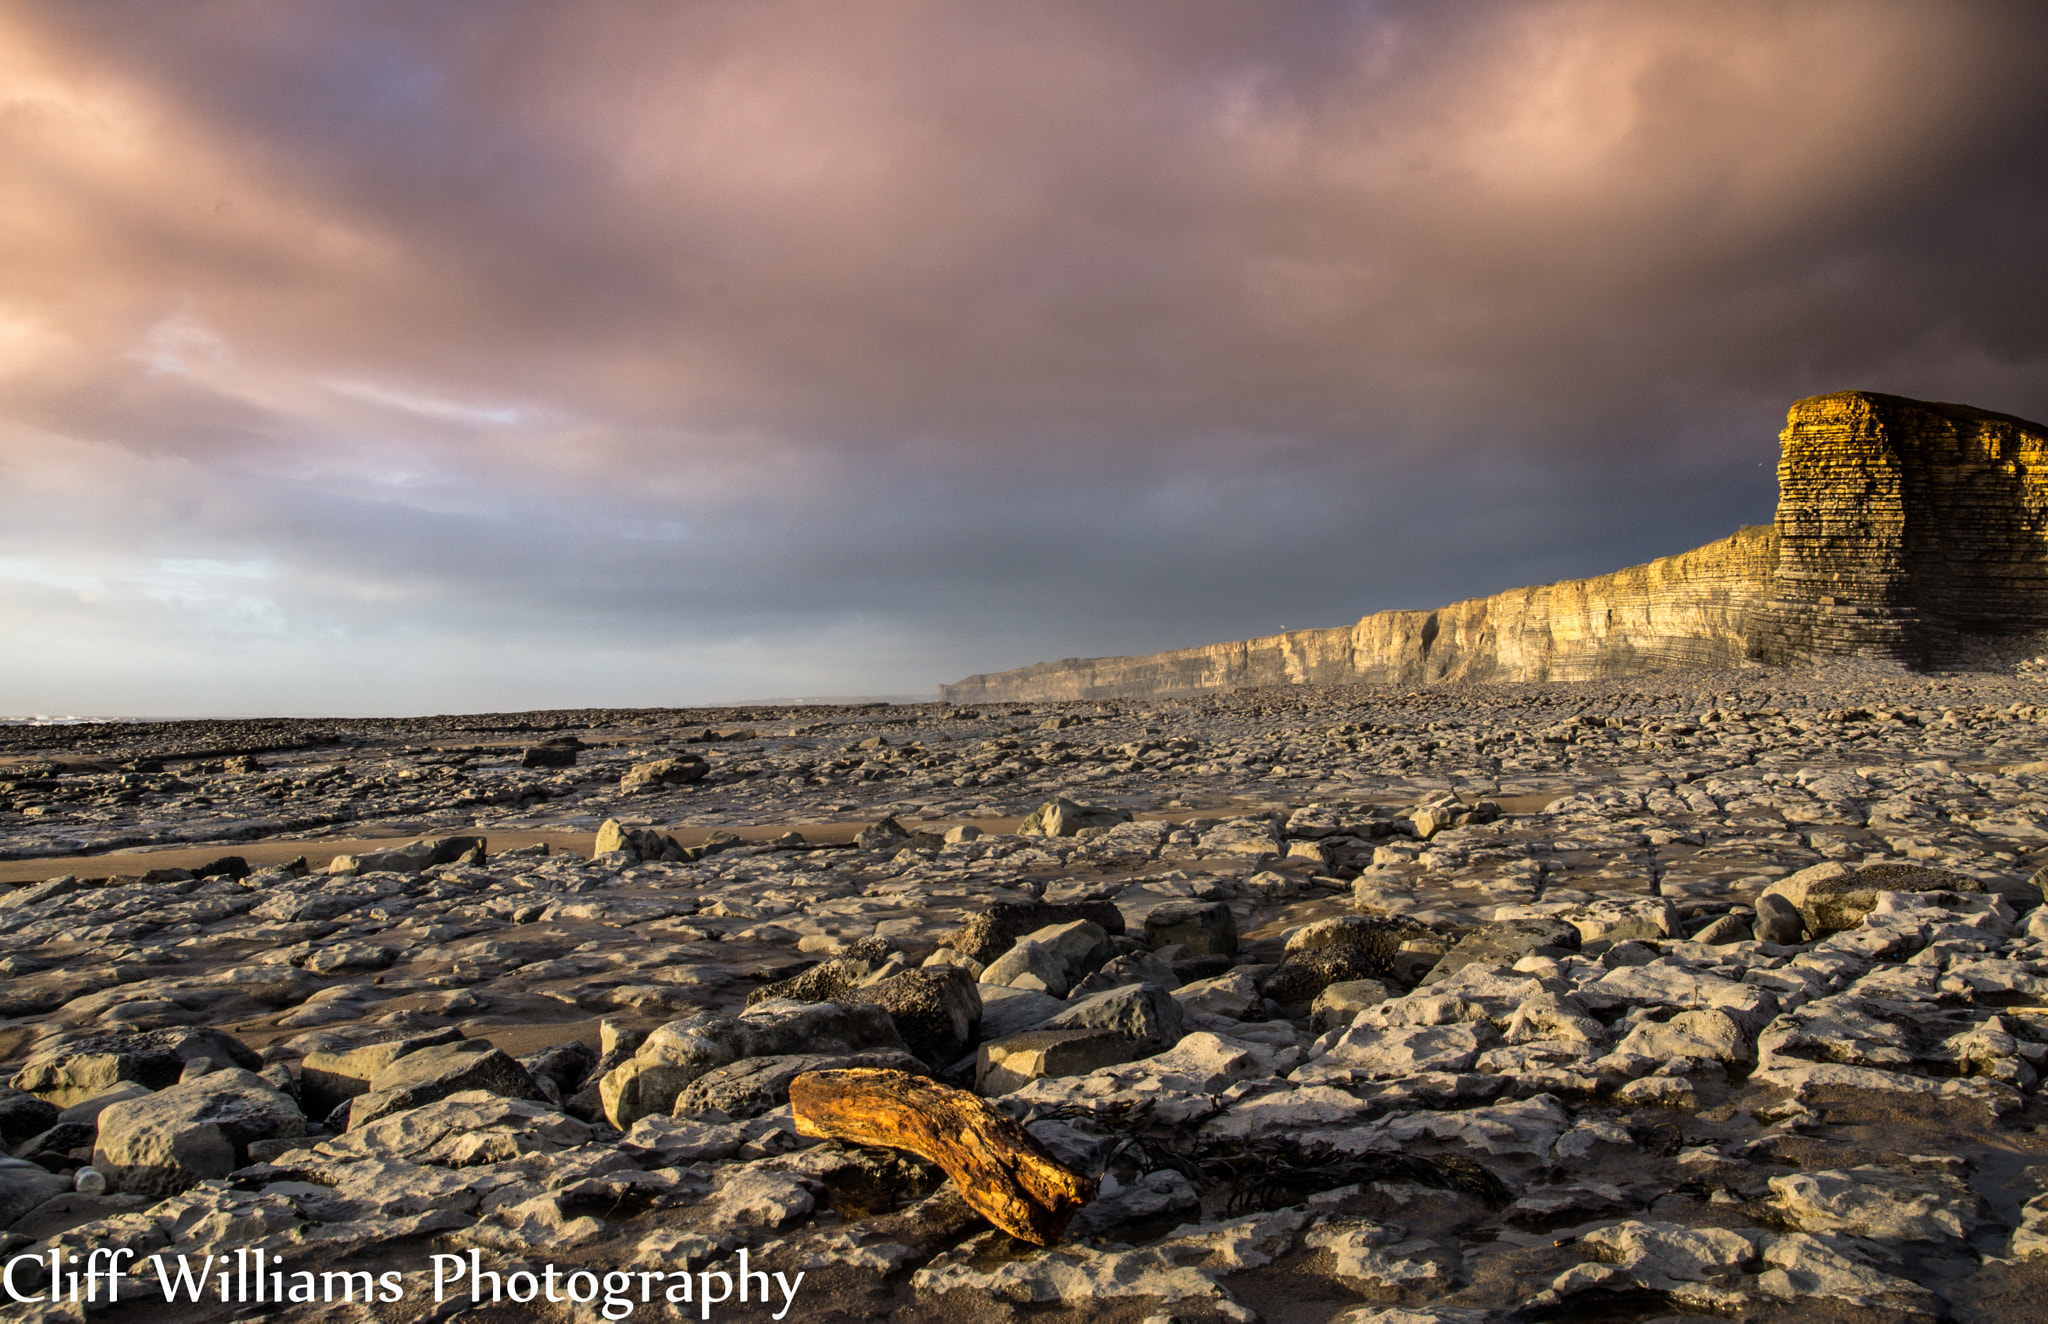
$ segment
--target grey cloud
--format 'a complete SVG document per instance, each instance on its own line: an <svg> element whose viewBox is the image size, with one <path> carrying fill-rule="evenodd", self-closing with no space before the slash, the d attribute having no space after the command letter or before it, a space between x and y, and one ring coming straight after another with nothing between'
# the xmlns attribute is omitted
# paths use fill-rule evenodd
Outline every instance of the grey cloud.
<svg viewBox="0 0 2048 1324"><path fill-rule="evenodd" d="M125 4L13 4L0 15L0 68L21 91L0 118L1 198L24 222L0 237L0 464L19 479L0 499L0 555L126 582L205 543L223 560L266 564L279 635L325 639L305 684L403 700L403 673L351 671L401 637L427 658L497 637L556 660L617 645L617 684L728 695L768 657L811 692L921 689L964 670L1233 637L1606 569L1690 546L1769 515L1774 432L1790 399L1857 385L2048 417L2048 334L2037 315L2048 93L2033 76L2048 30L2031 9L2001 5L1245 4L962 6L923 4L262 5L221 0L165 14ZM116 599L13 597L4 611L58 651L156 618ZM571 668L536 663L493 691L581 703ZM201 654L146 679L214 706Z"/></svg>

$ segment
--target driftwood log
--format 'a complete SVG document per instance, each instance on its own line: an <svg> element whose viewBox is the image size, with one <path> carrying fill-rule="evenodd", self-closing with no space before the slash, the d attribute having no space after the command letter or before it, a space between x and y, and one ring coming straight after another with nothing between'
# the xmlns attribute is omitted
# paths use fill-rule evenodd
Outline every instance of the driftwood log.
<svg viewBox="0 0 2048 1324"><path fill-rule="evenodd" d="M942 1167L971 1207L1003 1232L1044 1247L1058 1243L1073 1215L1096 1194L1096 1182L1067 1170L1022 1127L978 1096L899 1071L864 1067L805 1073L791 1081L789 1092L797 1132L806 1136L901 1149Z"/></svg>

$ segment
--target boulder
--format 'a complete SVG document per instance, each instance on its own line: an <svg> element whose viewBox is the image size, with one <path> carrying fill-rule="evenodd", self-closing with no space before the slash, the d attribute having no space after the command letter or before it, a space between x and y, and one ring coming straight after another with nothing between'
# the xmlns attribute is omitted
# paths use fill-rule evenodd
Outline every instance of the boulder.
<svg viewBox="0 0 2048 1324"><path fill-rule="evenodd" d="M600 826L593 845L593 859L616 853L623 853L636 862L663 861L686 861L701 858L703 850L684 847L674 838L651 829L629 829L616 819L607 819Z"/></svg>
<svg viewBox="0 0 2048 1324"><path fill-rule="evenodd" d="M1598 942L1615 944L1631 940L1660 940L1682 936L1683 931L1680 913L1671 902L1658 898L1641 899L1621 897L1602 900L1567 912L1565 916L1578 928L1583 945Z"/></svg>
<svg viewBox="0 0 2048 1324"><path fill-rule="evenodd" d="M1199 1014L1222 1016L1238 1020L1263 1019L1263 998L1258 989L1256 980L1250 973L1227 973L1185 984L1174 990L1174 997L1185 1009Z"/></svg>
<svg viewBox="0 0 2048 1324"><path fill-rule="evenodd" d="M350 1130L394 1113L404 1111L466 1091L480 1091L510 1099L541 1100L544 1096L525 1069L507 1055L483 1042L466 1040L422 1048L399 1057L370 1079L368 1091L352 1100L347 1118Z"/></svg>
<svg viewBox="0 0 2048 1324"><path fill-rule="evenodd" d="M1183 982L1171 964L1148 950L1117 956L1069 988L1068 999L1082 998L1114 988L1135 984L1156 984L1171 991L1179 989Z"/></svg>
<svg viewBox="0 0 2048 1324"><path fill-rule="evenodd" d="M97 1132L97 1120L78 1122L60 1121L47 1130L15 1146L13 1156L56 1170L76 1162L73 1151L92 1148Z"/></svg>
<svg viewBox="0 0 2048 1324"><path fill-rule="evenodd" d="M1578 951L1581 946L1581 932L1575 924L1560 918L1543 919L1509 919L1489 923L1468 934L1452 947L1421 981L1422 987L1434 984L1475 963L1511 967L1524 956L1537 952L1561 954Z"/></svg>
<svg viewBox="0 0 2048 1324"><path fill-rule="evenodd" d="M1111 901L1097 901L1065 904L1034 902L999 902L991 905L945 941L943 945L984 966L1011 948L1018 939L1047 927L1076 920L1090 920L1111 936L1125 933L1125 922L1121 910Z"/></svg>
<svg viewBox="0 0 2048 1324"><path fill-rule="evenodd" d="M1198 843L1200 849L1207 852L1258 857L1280 853L1285 848L1272 821L1266 818L1240 818L1214 825L1201 833Z"/></svg>
<svg viewBox="0 0 2048 1324"><path fill-rule="evenodd" d="M606 1117L621 1130L649 1114L669 1112L684 1087L714 1069L745 1058L809 1053L845 1054L888 1049L909 1052L889 1013L883 1007L829 1002L790 1008L771 1003L737 1018L704 1012L663 1025L647 1036L632 1058L609 1071L599 1084L600 1097Z"/></svg>
<svg viewBox="0 0 2048 1324"><path fill-rule="evenodd" d="M619 820L608 818L602 822L595 836L593 847L593 858L621 852L635 853L631 839L631 832Z"/></svg>
<svg viewBox="0 0 2048 1324"><path fill-rule="evenodd" d="M891 962L894 951L883 939L870 937L856 941L839 954L791 978L765 985L748 994L746 1005L751 1006L776 998L786 998L804 1002L832 1001L871 981Z"/></svg>
<svg viewBox="0 0 2048 1324"><path fill-rule="evenodd" d="M0 1143L12 1145L44 1131L57 1122L60 1109L55 1105L24 1091L0 1086Z"/></svg>
<svg viewBox="0 0 2048 1324"><path fill-rule="evenodd" d="M1846 1170L1805 1171L1769 1179L1768 1209L1800 1232L1825 1235L1833 1233L1884 1241L1960 1242L1981 1222L1982 1200L1965 1179L1948 1173L1902 1171L1871 1163Z"/></svg>
<svg viewBox="0 0 2048 1324"><path fill-rule="evenodd" d="M1318 993L1311 1005L1311 1030L1319 1035L1334 1029L1348 1028L1360 1012L1389 1000L1394 996L1394 990L1382 981L1370 979L1333 983Z"/></svg>
<svg viewBox="0 0 2048 1324"><path fill-rule="evenodd" d="M336 1051L313 1051L301 1059L299 1075L300 1103L309 1116L323 1119L336 1108L369 1091L372 1079L401 1057L425 1048L463 1040L462 1034L452 1026L442 1029Z"/></svg>
<svg viewBox="0 0 2048 1324"><path fill-rule="evenodd" d="M1132 821L1133 815L1127 810L1112 808L1084 807L1061 796L1043 804L1024 820L1017 830L1019 836L1073 837L1086 828L1108 828Z"/></svg>
<svg viewBox="0 0 2048 1324"><path fill-rule="evenodd" d="M523 768L558 768L576 766L581 742L573 736L546 740L521 750L520 763Z"/></svg>
<svg viewBox="0 0 2048 1324"><path fill-rule="evenodd" d="M15 1089L35 1095L60 1108L88 1099L126 1079L156 1090L178 1082L187 1062L203 1056L253 1072L264 1065L259 1057L239 1041L216 1029L180 1027L172 1029L88 1036L32 1054L10 1082Z"/></svg>
<svg viewBox="0 0 2048 1324"><path fill-rule="evenodd" d="M1617 1055L1633 1054L1663 1062L1679 1057L1709 1059L1731 1065L1744 1065L1755 1062L1755 1047L1752 1037L1726 1011L1709 1009L1684 1011L1663 1022L1641 1021L1614 1050Z"/></svg>
<svg viewBox="0 0 2048 1324"><path fill-rule="evenodd" d="M1757 941L1789 946L1801 942L1805 932L1805 919L1796 906L1784 896L1767 893L1758 898L1755 908L1756 913L1751 932Z"/></svg>
<svg viewBox="0 0 2048 1324"><path fill-rule="evenodd" d="M856 846L863 850L895 850L908 842L911 834L891 815L865 827L856 836Z"/></svg>
<svg viewBox="0 0 2048 1324"><path fill-rule="evenodd" d="M78 891L86 885L75 875L68 874L49 879L43 882L18 887L0 897L0 912L35 904Z"/></svg>
<svg viewBox="0 0 2048 1324"><path fill-rule="evenodd" d="M1818 936L1857 927L1875 907L1880 892L1937 892L1982 893L1986 889L1981 881L1950 871L1914 865L1881 864L1853 870L1838 862L1827 862L1792 874L1766 888L1763 895L1781 897L1798 910L1808 931Z"/></svg>
<svg viewBox="0 0 2048 1324"><path fill-rule="evenodd" d="M230 1068L113 1105L100 1114L92 1164L116 1191L155 1196L174 1194L207 1179L224 1177L249 1162L248 1145L261 1140L304 1136L305 1119L291 1099L266 1084L250 1071Z"/></svg>
<svg viewBox="0 0 2048 1324"><path fill-rule="evenodd" d="M1073 1006L1044 1024L1043 1030L1087 1029L1112 1031L1133 1042L1135 1056L1146 1056L1170 1049L1188 1030L1185 1014L1170 992L1156 985L1126 986L1093 996Z"/></svg>
<svg viewBox="0 0 2048 1324"><path fill-rule="evenodd" d="M460 835L415 841L393 849L354 855L336 855L327 867L329 875L349 875L374 872L417 873L427 868L457 862L473 854L479 861L487 848L487 839L481 836Z"/></svg>
<svg viewBox="0 0 2048 1324"><path fill-rule="evenodd" d="M397 948L374 943L344 941L321 947L305 958L304 969L313 974L334 974L349 971L383 970L396 963L402 954Z"/></svg>
<svg viewBox="0 0 2048 1324"><path fill-rule="evenodd" d="M1057 952L1027 939L1019 942L982 970L978 982L985 985L1023 988L1042 991L1056 998L1064 998L1070 988L1068 967Z"/></svg>
<svg viewBox="0 0 2048 1324"><path fill-rule="evenodd" d="M702 780L710 771L708 761L698 754L687 753L677 756L634 764L620 780L620 792L627 794L656 791L667 787L691 784Z"/></svg>
<svg viewBox="0 0 2048 1324"><path fill-rule="evenodd" d="M1676 906L1666 899L1631 896L1609 896L1599 900L1561 909L1551 906L1504 905L1495 910L1495 922L1531 919L1562 919L1570 922L1579 932L1582 949L1598 942L1611 945L1632 940L1657 941L1683 936L1682 918Z"/></svg>
<svg viewBox="0 0 2048 1324"><path fill-rule="evenodd" d="M114 1104L150 1095L153 1091L137 1082L124 1080L89 1099L70 1105L57 1114L55 1122L65 1124L87 1124L95 1126L101 1113ZM210 1063L210 1059L196 1058L188 1067L188 1072L180 1077L180 1082L191 1077L190 1067ZM196 1074L207 1074L203 1071Z"/></svg>
<svg viewBox="0 0 2048 1324"><path fill-rule="evenodd" d="M1033 1031L981 1046L977 1054L975 1093L991 1097L1009 1093L1041 1078L1085 1075L1099 1068L1129 1062L1141 1054L1136 1041L1112 1029L1068 1028Z"/></svg>
<svg viewBox="0 0 2048 1324"><path fill-rule="evenodd" d="M1715 919L1691 935L1691 941L1708 946L1722 946L1751 940L1753 936L1753 922L1735 914L1726 914Z"/></svg>
<svg viewBox="0 0 2048 1324"><path fill-rule="evenodd" d="M975 980L962 967L942 966L908 970L853 990L840 999L846 1004L877 1006L887 1012L911 1054L931 1063L948 1064L970 1051L979 1039L983 1004Z"/></svg>
<svg viewBox="0 0 2048 1324"><path fill-rule="evenodd" d="M852 1054L792 1054L745 1058L709 1071L684 1087L673 1104L672 1113L679 1117L715 1110L736 1121L757 1117L789 1103L789 1082L805 1072L854 1068L880 1068L929 1076L930 1070L926 1062L907 1053L885 1050L876 1052Z"/></svg>
<svg viewBox="0 0 2048 1324"><path fill-rule="evenodd" d="M18 1220L45 1201L61 1195L73 1188L71 1179L20 1158L0 1156L0 1229L10 1228Z"/></svg>
<svg viewBox="0 0 2048 1324"><path fill-rule="evenodd" d="M516 1059L545 1094L551 1086L557 1099L565 1099L574 1094L599 1063L599 1053L581 1039L572 1039Z"/></svg>
<svg viewBox="0 0 2048 1324"><path fill-rule="evenodd" d="M1009 1037L1040 1026L1068 1009L1069 1004L1042 991L1001 986L977 985L983 1004L981 1034L984 1041Z"/></svg>
<svg viewBox="0 0 2048 1324"><path fill-rule="evenodd" d="M1221 902L1171 901L1156 907L1145 916L1144 940L1147 947L1154 950L1173 945L1185 946L1188 956L1232 956L1238 952L1239 937L1234 916L1227 904Z"/></svg>
<svg viewBox="0 0 2048 1324"><path fill-rule="evenodd" d="M1074 984L1103 965L1112 953L1104 928L1090 920L1074 920L1047 926L1021 937L1014 946L986 966L979 979L984 983L1043 988L1055 996L1065 997Z"/></svg>
<svg viewBox="0 0 2048 1324"><path fill-rule="evenodd" d="M1265 978L1261 992L1284 1006L1306 1006L1330 984L1367 979L1393 981L1405 986L1439 961L1446 945L1433 931L1412 922L1381 916L1342 916L1315 922L1292 933L1286 944L1284 961Z"/></svg>

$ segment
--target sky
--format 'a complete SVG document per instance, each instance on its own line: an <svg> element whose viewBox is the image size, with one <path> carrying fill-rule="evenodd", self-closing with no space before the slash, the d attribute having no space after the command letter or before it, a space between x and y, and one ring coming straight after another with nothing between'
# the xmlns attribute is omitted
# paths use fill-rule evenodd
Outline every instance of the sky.
<svg viewBox="0 0 2048 1324"><path fill-rule="evenodd" d="M0 715L345 715L704 704L803 696L924 695L971 672L1252 637L1606 571L1696 546L1772 516L1777 431L1794 399L1859 387L2047 419L2048 11L2037 5L1819 0L1425 2L716 0L664 3L0 0Z"/></svg>

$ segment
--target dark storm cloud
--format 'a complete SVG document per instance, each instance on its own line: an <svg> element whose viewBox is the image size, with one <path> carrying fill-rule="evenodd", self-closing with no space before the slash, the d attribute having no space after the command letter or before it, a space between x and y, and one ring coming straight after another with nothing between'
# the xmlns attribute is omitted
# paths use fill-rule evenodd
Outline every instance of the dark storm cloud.
<svg viewBox="0 0 2048 1324"><path fill-rule="evenodd" d="M968 670L1241 636L1618 567L1769 517L1775 430L1792 398L1856 385L2048 416L2038 223L2048 198L2041 23L2026 7L1899 4L1090 4L272 5L252 3L0 6L0 516L0 600L22 707L231 708L250 674L278 678L271 707L667 700L755 692L915 691Z"/></svg>

